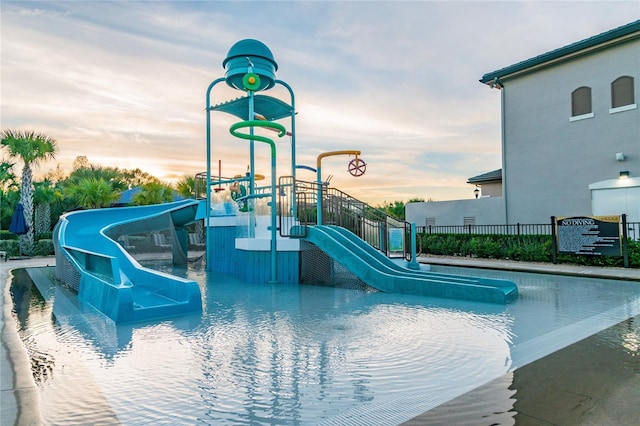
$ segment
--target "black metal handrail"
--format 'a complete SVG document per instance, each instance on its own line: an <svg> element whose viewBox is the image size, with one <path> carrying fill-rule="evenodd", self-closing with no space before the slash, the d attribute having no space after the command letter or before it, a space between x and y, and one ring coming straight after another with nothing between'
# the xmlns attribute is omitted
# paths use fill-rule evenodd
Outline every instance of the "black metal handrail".
<svg viewBox="0 0 640 426"><path fill-rule="evenodd" d="M337 225L347 229L377 249L385 253L390 257L404 257L410 259L411 247L410 228L409 224L369 205L335 188L329 188L327 184L322 184L320 188L317 182L295 180L290 176L282 176L279 181L279 201L278 210L280 218L280 235L291 237L305 237L305 226L317 224L318 193L322 196L322 225ZM402 229L404 234L404 242L402 251L392 251L389 242L389 230L393 228ZM293 203L295 198L295 210Z"/></svg>

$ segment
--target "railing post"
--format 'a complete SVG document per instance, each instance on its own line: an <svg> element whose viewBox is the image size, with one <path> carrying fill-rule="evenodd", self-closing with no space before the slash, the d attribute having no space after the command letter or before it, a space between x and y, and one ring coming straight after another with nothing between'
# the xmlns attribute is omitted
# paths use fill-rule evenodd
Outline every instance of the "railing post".
<svg viewBox="0 0 640 426"><path fill-rule="evenodd" d="M417 257L416 246L417 235L416 230L416 224L412 222L410 225L411 229L411 260L408 265L409 269L419 270L420 266L416 258Z"/></svg>
<svg viewBox="0 0 640 426"><path fill-rule="evenodd" d="M626 213L621 215L622 229L622 252L624 260L624 267L629 268L628 242L627 217Z"/></svg>
<svg viewBox="0 0 640 426"><path fill-rule="evenodd" d="M553 264L557 264L557 251L558 247L557 244L556 225L555 227L556 222L556 218L555 216L551 216L551 224L552 246L552 262Z"/></svg>

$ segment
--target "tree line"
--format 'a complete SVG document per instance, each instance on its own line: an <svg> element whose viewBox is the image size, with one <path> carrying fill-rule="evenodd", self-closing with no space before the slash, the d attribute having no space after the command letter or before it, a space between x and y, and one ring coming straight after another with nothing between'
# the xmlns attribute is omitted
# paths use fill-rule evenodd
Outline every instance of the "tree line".
<svg viewBox="0 0 640 426"><path fill-rule="evenodd" d="M146 205L173 201L176 196L187 198L193 196L194 186L194 178L186 175L175 187L139 169L121 169L117 167L102 166L90 163L86 156L79 156L74 160L72 172L67 175L58 166L49 172L40 180L33 180L33 169L43 163L55 159L57 152L57 145L54 139L44 134L31 131L13 130L4 130L1 134L1 143L3 155L0 165L0 230L8 230L14 212L18 203L22 204L26 221L29 227L28 233L20 237L21 253L32 254L36 236L50 233L53 225L63 212L81 209L110 207L116 205L123 192L133 188L139 188L130 201L134 205ZM18 179L17 169L21 165L21 172Z"/></svg>
<svg viewBox="0 0 640 426"><path fill-rule="evenodd" d="M104 166L90 163L86 156L79 156L74 160L71 173L67 174L58 166L50 171L40 180L33 180L33 169L48 161L54 160L57 153L57 145L54 139L42 133L9 129L1 132L3 156L0 165L0 231L6 231L9 227L13 214L18 203L22 204L29 231L20 238L21 253L28 254L33 252L35 238L51 232L53 225L64 212L80 209L91 209L109 207L116 205L124 192L133 188L139 188L128 204L137 205L147 205L173 201L177 195L185 198L194 197L195 176L184 176L174 187L139 169L121 169L117 167ZM374 207L401 220L405 218L405 203L401 201L390 202ZM424 199L414 198L408 202L420 202ZM16 169L22 166L19 179Z"/></svg>

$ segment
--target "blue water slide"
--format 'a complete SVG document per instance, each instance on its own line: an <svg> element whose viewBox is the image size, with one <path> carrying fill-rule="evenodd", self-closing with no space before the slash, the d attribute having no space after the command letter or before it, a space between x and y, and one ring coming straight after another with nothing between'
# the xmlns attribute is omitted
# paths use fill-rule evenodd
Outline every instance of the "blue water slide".
<svg viewBox="0 0 640 426"><path fill-rule="evenodd" d="M56 262L56 275L64 281L64 276L79 276L78 298L96 308L117 323L148 320L201 311L202 307L200 288L196 282L141 266L111 235L110 230L122 225L133 224L142 229L155 218L169 214L174 225L183 226L194 221L198 216L199 201L183 200L177 202L145 206L97 209L77 211L64 214L57 225L55 236L57 257L62 254L67 262ZM58 270L69 266L73 269L72 273Z"/></svg>
<svg viewBox="0 0 640 426"><path fill-rule="evenodd" d="M463 276L425 271L415 271L401 266L346 229L337 226L322 225L318 226L309 226L304 239L314 244L368 285L381 291L457 299L499 303L507 303L516 299L518 295L518 289L514 282L507 280Z"/></svg>

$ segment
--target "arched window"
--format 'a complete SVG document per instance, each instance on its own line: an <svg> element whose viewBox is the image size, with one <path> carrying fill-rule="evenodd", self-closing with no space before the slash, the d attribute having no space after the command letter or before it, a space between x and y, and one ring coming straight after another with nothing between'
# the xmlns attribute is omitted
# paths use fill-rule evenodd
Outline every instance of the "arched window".
<svg viewBox="0 0 640 426"><path fill-rule="evenodd" d="M634 81L633 77L627 76L622 76L611 82L611 108L617 108L628 105L631 105L635 103L634 98Z"/></svg>
<svg viewBox="0 0 640 426"><path fill-rule="evenodd" d="M572 92L571 99L572 117L588 114L592 112L591 89L592 88L584 86L578 88Z"/></svg>

